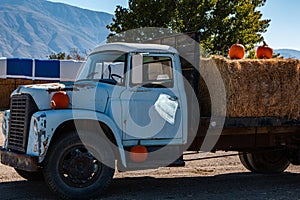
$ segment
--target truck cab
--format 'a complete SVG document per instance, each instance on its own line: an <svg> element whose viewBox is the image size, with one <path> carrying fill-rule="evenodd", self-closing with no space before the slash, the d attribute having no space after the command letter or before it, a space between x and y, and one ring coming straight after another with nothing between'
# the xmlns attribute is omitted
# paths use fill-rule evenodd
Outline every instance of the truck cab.
<svg viewBox="0 0 300 200"><path fill-rule="evenodd" d="M27 179L44 178L49 188L63 198L93 197L101 192L108 184L113 176L116 161L119 170L127 170L153 168L175 164L184 165L182 154L188 139L188 125L187 100L178 52L173 47L162 45L156 45L120 43L103 44L94 49L81 69L76 82L72 83L57 83L21 86L11 95L11 103L10 110L5 111L3 122L3 132L5 136L5 143L1 150L1 163L14 167L19 174ZM138 149L144 149L141 153Z"/></svg>

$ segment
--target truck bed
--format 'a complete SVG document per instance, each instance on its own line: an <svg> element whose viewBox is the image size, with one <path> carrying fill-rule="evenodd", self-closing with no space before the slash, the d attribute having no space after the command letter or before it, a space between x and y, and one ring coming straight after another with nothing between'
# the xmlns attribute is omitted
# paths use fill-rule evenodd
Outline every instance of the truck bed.
<svg viewBox="0 0 300 200"><path fill-rule="evenodd" d="M250 117L238 118L226 117L225 120L224 124L224 128L237 128L264 127L298 127L298 125L300 129L300 119L293 119L278 117ZM206 126L211 123L210 122L210 117L201 117L200 122L202 126Z"/></svg>
<svg viewBox="0 0 300 200"><path fill-rule="evenodd" d="M294 120L286 118L276 117L268 117L246 118L225 118L225 120L223 128L216 126L218 128L222 128L221 134L215 134L211 132L208 132L208 128L212 126L212 122L216 121L218 125L218 119L212 120L208 117L201 117L198 129L197 134L193 140L192 145L190 145L189 150L198 151L200 150L203 144L204 139L208 139L210 138L214 139L218 136L215 146L208 151L222 150L227 151L243 151L248 149L259 148L279 147L289 145L293 145L293 143L300 141L300 119Z"/></svg>

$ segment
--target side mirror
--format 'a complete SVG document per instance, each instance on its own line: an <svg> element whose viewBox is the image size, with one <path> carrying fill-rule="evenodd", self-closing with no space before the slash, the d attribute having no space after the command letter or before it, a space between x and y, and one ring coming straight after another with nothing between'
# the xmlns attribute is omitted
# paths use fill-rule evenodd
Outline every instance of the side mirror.
<svg viewBox="0 0 300 200"><path fill-rule="evenodd" d="M143 82L143 54L136 54L132 56L132 69L131 67L132 73L131 73L132 75L132 83L135 84L139 84Z"/></svg>

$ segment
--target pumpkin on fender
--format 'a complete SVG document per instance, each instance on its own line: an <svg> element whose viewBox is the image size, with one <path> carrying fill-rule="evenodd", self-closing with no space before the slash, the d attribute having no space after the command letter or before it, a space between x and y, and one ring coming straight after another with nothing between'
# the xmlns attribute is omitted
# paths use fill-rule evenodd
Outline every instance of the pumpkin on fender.
<svg viewBox="0 0 300 200"><path fill-rule="evenodd" d="M70 100L66 92L62 91L59 91L57 92L53 95L51 100L50 103L50 107L53 109L64 109L68 108L70 101Z"/></svg>

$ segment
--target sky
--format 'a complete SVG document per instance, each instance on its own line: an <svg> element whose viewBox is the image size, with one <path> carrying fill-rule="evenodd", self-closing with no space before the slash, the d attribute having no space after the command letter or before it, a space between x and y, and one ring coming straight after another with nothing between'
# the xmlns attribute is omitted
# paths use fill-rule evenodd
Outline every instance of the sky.
<svg viewBox="0 0 300 200"><path fill-rule="evenodd" d="M275 49L281 49L286 48L291 49L300 50L300 27L299 23L300 17L300 0L267 0L266 4L261 10L263 15L263 19L271 19L271 22L267 32L263 35L265 40L269 45L271 47ZM79 7L91 10L107 12L113 14L115 9L117 5L121 5L123 7L128 7L128 0L48 0L54 2L60 2Z"/></svg>
<svg viewBox="0 0 300 200"><path fill-rule="evenodd" d="M267 0L266 4L261 10L263 14L263 18L271 19L270 25L267 31L264 35L266 42L272 47L276 49L285 48L300 50L300 27L299 23L300 17L300 0Z"/></svg>

